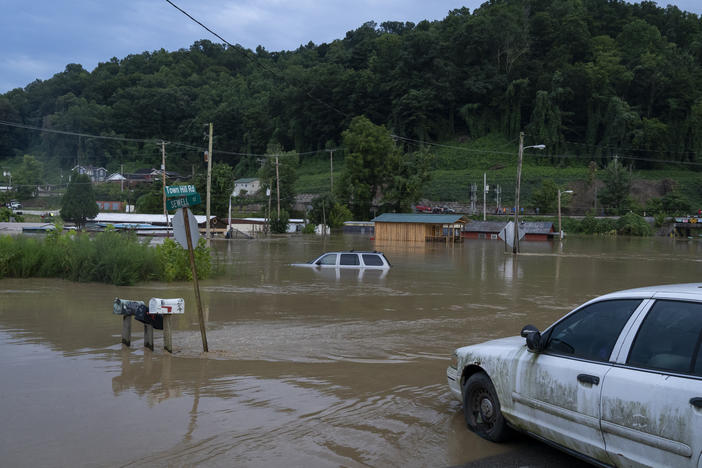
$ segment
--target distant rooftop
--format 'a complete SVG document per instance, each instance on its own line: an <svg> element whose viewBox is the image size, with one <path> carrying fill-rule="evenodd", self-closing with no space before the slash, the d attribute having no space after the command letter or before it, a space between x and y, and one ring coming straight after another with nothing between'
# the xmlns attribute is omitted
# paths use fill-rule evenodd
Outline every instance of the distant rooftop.
<svg viewBox="0 0 702 468"><path fill-rule="evenodd" d="M458 214L423 214L401 213L385 213L371 220L373 222L398 223L429 224L454 224L460 222L466 222L465 216Z"/></svg>

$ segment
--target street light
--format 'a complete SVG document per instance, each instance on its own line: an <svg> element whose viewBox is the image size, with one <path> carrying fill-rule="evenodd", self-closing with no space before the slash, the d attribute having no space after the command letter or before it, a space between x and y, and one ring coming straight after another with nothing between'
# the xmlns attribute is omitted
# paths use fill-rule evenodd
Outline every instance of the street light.
<svg viewBox="0 0 702 468"><path fill-rule="evenodd" d="M228 220L228 224L227 233L230 233L231 229L231 213L232 201L232 197L234 197L236 196L234 191L233 190L229 197L229 201Z"/></svg>
<svg viewBox="0 0 702 468"><path fill-rule="evenodd" d="M541 144L523 147L524 132L520 132L520 137L518 159L516 194L514 225L513 253L517 254L519 250L518 219L519 209L520 187L521 174L523 154L523 149L536 149L543 150L546 145Z"/></svg>
<svg viewBox="0 0 702 468"><path fill-rule="evenodd" d="M570 194L574 193L573 190L568 190L562 191L558 188L558 227L560 239L564 237L561 225L561 195L564 194Z"/></svg>

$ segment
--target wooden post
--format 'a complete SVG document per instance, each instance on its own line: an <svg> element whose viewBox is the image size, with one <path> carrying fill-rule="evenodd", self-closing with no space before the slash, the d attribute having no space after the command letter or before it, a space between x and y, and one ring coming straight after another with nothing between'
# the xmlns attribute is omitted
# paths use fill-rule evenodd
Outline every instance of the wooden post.
<svg viewBox="0 0 702 468"><path fill-rule="evenodd" d="M164 348L168 353L173 353L172 342L172 330L171 315L163 315L163 321L164 329L163 327L164 339Z"/></svg>
<svg viewBox="0 0 702 468"><path fill-rule="evenodd" d="M279 162L277 154L276 156L275 162L276 166L276 173L277 195L277 215L278 221L280 218L280 191L279 170Z"/></svg>
<svg viewBox="0 0 702 468"><path fill-rule="evenodd" d="M161 167L162 171L162 181L164 193L163 194L163 206L164 214L166 221L166 233L167 237L171 237L168 230L169 222L168 214L166 206L166 191L165 193L166 181L165 150L165 142L161 140L162 158L162 163Z"/></svg>
<svg viewBox="0 0 702 468"><path fill-rule="evenodd" d="M517 178L516 185L515 207L514 222L513 254L518 254L519 250L519 213L520 191L520 186L523 155L523 146L524 132L520 132L520 136L518 156Z"/></svg>
<svg viewBox="0 0 702 468"><path fill-rule="evenodd" d="M152 326L148 324L144 324L144 347L149 348L152 352L154 349L153 326Z"/></svg>
<svg viewBox="0 0 702 468"><path fill-rule="evenodd" d="M123 315L122 334L122 343L129 347L131 343L131 316Z"/></svg>
<svg viewBox="0 0 702 468"><path fill-rule="evenodd" d="M210 237L210 211L211 189L212 156L213 134L213 125L210 121L209 126L209 137L207 169L206 198L206 218L207 222L206 227L206 237L209 247Z"/></svg>
<svg viewBox="0 0 702 468"><path fill-rule="evenodd" d="M197 274L193 250L192 238L190 233L189 216L188 207L183 208L183 217L189 256L194 285L194 289L198 308L198 312L199 324L204 352L208 352L208 347L205 327L201 301Z"/></svg>

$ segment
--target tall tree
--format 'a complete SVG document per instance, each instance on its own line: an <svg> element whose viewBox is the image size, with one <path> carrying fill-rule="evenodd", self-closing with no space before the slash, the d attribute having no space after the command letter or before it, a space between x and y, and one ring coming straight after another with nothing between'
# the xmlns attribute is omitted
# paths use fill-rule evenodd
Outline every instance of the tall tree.
<svg viewBox="0 0 702 468"><path fill-rule="evenodd" d="M340 198L347 202L354 216L359 219L369 219L374 199L380 195L380 190L387 177L390 161L396 149L389 133L385 127L376 125L364 116L358 116L353 118L349 127L342 135L344 144L347 149L347 154L339 192Z"/></svg>
<svg viewBox="0 0 702 468"><path fill-rule="evenodd" d="M60 213L63 220L75 223L78 229L82 229L88 219L94 218L99 213L99 208L96 202L90 178L84 174L74 174L67 188L67 190L62 200L62 207Z"/></svg>
<svg viewBox="0 0 702 468"><path fill-rule="evenodd" d="M234 179L232 167L225 163L213 163L211 177L211 214L225 219L228 214L229 198L233 191L234 187ZM195 185L199 193L203 195L203 203L197 207L197 212L205 212L206 208L205 205L204 194L206 194L207 180L206 171L199 173L195 180Z"/></svg>
<svg viewBox="0 0 702 468"><path fill-rule="evenodd" d="M631 170L624 167L618 159L614 158L605 169L602 178L605 184L599 195L599 198L604 208L609 212L613 214L621 214L626 210L631 184Z"/></svg>
<svg viewBox="0 0 702 468"><path fill-rule="evenodd" d="M386 207L396 212L412 212L412 206L420 199L425 183L429 181L431 164L435 156L424 150L404 154L398 150L393 152L390 157L387 178L383 192L383 202Z"/></svg>

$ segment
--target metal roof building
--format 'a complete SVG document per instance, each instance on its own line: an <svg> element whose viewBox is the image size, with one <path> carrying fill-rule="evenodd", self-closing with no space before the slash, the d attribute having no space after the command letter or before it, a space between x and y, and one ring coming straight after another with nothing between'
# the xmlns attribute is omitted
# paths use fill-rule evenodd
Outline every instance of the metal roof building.
<svg viewBox="0 0 702 468"><path fill-rule="evenodd" d="M498 239L498 235L507 225L508 221L470 221L462 228L462 237L472 239ZM520 230L525 233L525 240L546 240L555 235L554 227L552 222L520 222Z"/></svg>

